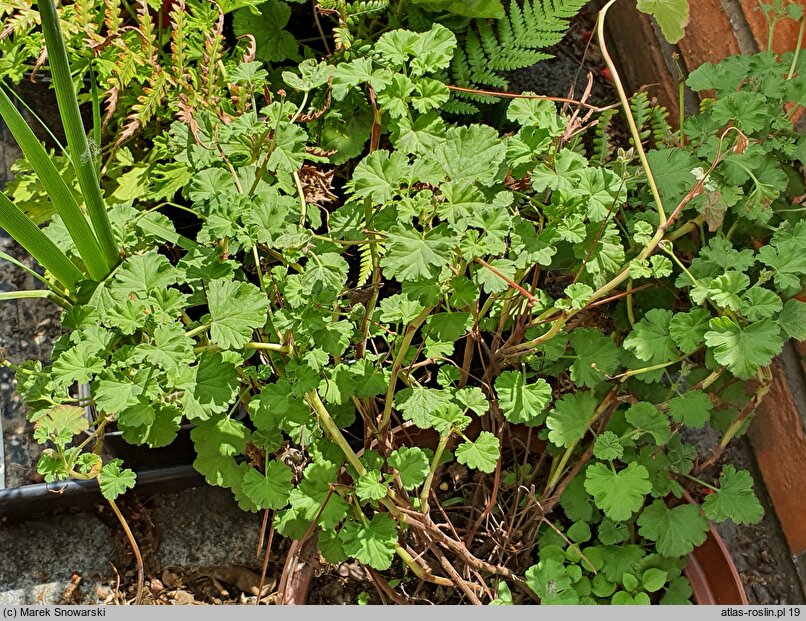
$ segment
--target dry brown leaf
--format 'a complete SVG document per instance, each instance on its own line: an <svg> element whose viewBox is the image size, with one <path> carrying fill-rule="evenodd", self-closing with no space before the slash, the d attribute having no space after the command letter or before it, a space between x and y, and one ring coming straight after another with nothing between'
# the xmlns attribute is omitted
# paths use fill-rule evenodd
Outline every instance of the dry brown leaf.
<svg viewBox="0 0 806 621"><path fill-rule="evenodd" d="M245 567L239 566L211 566L197 571L195 575L203 576L234 586L242 592L257 596L260 579L260 575ZM265 584L261 596L262 597L272 590L273 584L270 582Z"/></svg>

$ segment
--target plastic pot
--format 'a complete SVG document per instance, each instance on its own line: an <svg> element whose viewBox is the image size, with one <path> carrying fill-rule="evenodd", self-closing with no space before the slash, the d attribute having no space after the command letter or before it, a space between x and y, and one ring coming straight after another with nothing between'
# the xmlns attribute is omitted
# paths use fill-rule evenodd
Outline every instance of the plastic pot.
<svg viewBox="0 0 806 621"><path fill-rule="evenodd" d="M67 480L62 482L35 484L0 490L0 520L7 522L21 522L39 515L48 515L60 510L75 508L87 508L104 501L96 480L82 481ZM156 469L144 470L137 473L137 492L147 494L161 493L177 491L204 484L204 479L190 464Z"/></svg>

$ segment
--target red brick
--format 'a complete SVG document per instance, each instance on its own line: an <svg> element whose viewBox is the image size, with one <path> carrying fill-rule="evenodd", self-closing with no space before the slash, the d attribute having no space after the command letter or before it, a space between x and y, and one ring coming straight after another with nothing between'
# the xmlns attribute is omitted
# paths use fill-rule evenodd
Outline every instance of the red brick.
<svg viewBox="0 0 806 621"><path fill-rule="evenodd" d="M741 50L737 40L733 33L731 22L718 1L714 0L696 0L689 3L690 9L690 20L686 30L686 35L678 44L689 71L695 69L703 63L708 62L714 63L728 56L739 54Z"/></svg>
<svg viewBox="0 0 806 621"><path fill-rule="evenodd" d="M774 377L770 392L762 402L748 432L764 482L791 550L796 555L806 552L806 514L803 503L806 496L806 433L796 405L787 383L783 367L776 363L773 368Z"/></svg>
<svg viewBox="0 0 806 621"><path fill-rule="evenodd" d="M767 50L768 35L769 31L767 21L756 0L739 0L746 19L758 44L759 50ZM776 53L781 53L795 49L798 37L799 23L787 18L779 21L776 25L774 33L773 48ZM806 9L806 0L792 0L802 6Z"/></svg>

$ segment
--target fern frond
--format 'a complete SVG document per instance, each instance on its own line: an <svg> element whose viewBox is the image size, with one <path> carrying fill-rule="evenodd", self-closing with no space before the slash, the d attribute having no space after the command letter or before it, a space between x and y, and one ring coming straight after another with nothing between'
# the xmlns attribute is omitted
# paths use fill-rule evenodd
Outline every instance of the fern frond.
<svg viewBox="0 0 806 621"><path fill-rule="evenodd" d="M10 14L10 17L4 19L4 24L2 30L0 30L0 40L25 34L40 23L39 12L32 7L32 2L25 0L15 0L7 3L0 3L0 18Z"/></svg>
<svg viewBox="0 0 806 621"><path fill-rule="evenodd" d="M483 90L507 90L510 82L499 73L525 68L552 57L544 50L558 43L567 31L569 21L587 4L586 0L510 0L506 16L499 20L474 20L466 30L455 53L450 73L458 86ZM456 97L482 103L496 100L462 93Z"/></svg>
<svg viewBox="0 0 806 621"><path fill-rule="evenodd" d="M143 94L139 96L137 102L133 106L124 126L115 144L117 146L137 133L156 115L166 96L170 84L168 76L164 70L160 69L155 72L150 81L150 85L143 88Z"/></svg>
<svg viewBox="0 0 806 621"><path fill-rule="evenodd" d="M669 111L664 106L656 105L650 110L650 126L652 131L652 135L656 145L663 144L673 133L671 126L668 122Z"/></svg>
<svg viewBox="0 0 806 621"><path fill-rule="evenodd" d="M186 31L188 26L185 0L176 0L169 14L171 26L171 70L175 80L179 85L186 81L185 74L187 62L188 40Z"/></svg>
<svg viewBox="0 0 806 621"><path fill-rule="evenodd" d="M360 267L356 287L361 287L367 283L373 272L373 264L372 247L369 243L360 247Z"/></svg>
<svg viewBox="0 0 806 621"><path fill-rule="evenodd" d="M137 28L141 36L142 51L144 56L150 59L156 65L158 61L158 53L154 22L150 13L148 5L146 0L138 0L137 5Z"/></svg>
<svg viewBox="0 0 806 621"><path fill-rule="evenodd" d="M346 15L348 25L356 25L360 19L386 11L390 4L390 0L359 0L346 5Z"/></svg>
<svg viewBox="0 0 806 621"><path fill-rule="evenodd" d="M333 35L335 44L337 50L346 50L351 49L353 41L352 35L348 27L344 26L340 26L333 29Z"/></svg>
<svg viewBox="0 0 806 621"><path fill-rule="evenodd" d="M80 27L85 29L89 26L94 23L96 15L94 15L93 4L93 0L76 0L74 4L74 8L77 22Z"/></svg>
<svg viewBox="0 0 806 621"><path fill-rule="evenodd" d="M593 155L591 159L595 162L601 165L605 164L608 160L613 150L610 133L609 133L612 120L618 110L615 109L604 110L599 117L598 123L596 126L593 141Z"/></svg>
<svg viewBox="0 0 806 621"><path fill-rule="evenodd" d="M648 96L645 91L640 91L633 96L630 101L630 107L642 142L646 141L649 137L651 133L651 129L648 125L650 120L651 108ZM635 144L631 136L630 140L631 144Z"/></svg>
<svg viewBox="0 0 806 621"><path fill-rule="evenodd" d="M220 77L219 67L223 54L223 50L225 43L223 35L224 19L223 12L220 12L219 18L216 22L213 31L205 38L200 69L200 79L210 105L213 105L212 98L216 91L216 86Z"/></svg>
<svg viewBox="0 0 806 621"><path fill-rule="evenodd" d="M460 100L458 97L453 97L442 106L443 111L452 114L470 116L479 112L479 107L472 103Z"/></svg>
<svg viewBox="0 0 806 621"><path fill-rule="evenodd" d="M133 81L137 75L139 67L146 63L140 51L130 47L127 40L122 38L117 38L112 43L116 51L115 59L111 67L110 75L107 79L108 87L105 94L105 101L106 111L102 125L105 127L115 112L121 95ZM127 35L137 37L130 31Z"/></svg>
<svg viewBox="0 0 806 621"><path fill-rule="evenodd" d="M121 9L120 0L107 0L104 4L104 23L107 29L111 33L116 33L121 27L123 23L121 16Z"/></svg>
<svg viewBox="0 0 806 621"><path fill-rule="evenodd" d="M28 0L8 0L0 5L0 17L5 17L6 15L10 15L18 11L23 11L32 10L32 2Z"/></svg>

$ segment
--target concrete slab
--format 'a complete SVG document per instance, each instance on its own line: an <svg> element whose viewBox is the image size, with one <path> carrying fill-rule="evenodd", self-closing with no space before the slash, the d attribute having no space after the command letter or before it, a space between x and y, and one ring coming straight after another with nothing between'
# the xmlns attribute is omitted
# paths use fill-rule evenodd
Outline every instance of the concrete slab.
<svg viewBox="0 0 806 621"><path fill-rule="evenodd" d="M81 577L80 593L72 596L71 602L87 604L103 601L115 588L116 574L111 562L120 555L116 547L122 540L112 529L117 527L103 522L95 513L82 512L8 525L0 525L0 605L62 603L72 584L71 577L75 574ZM260 562L254 557L262 516L241 511L228 490L205 487L144 499L157 542L156 565L147 567L147 576L159 576L164 567L195 569L216 566L244 566L259 571ZM128 568L117 566L117 570L123 575Z"/></svg>

